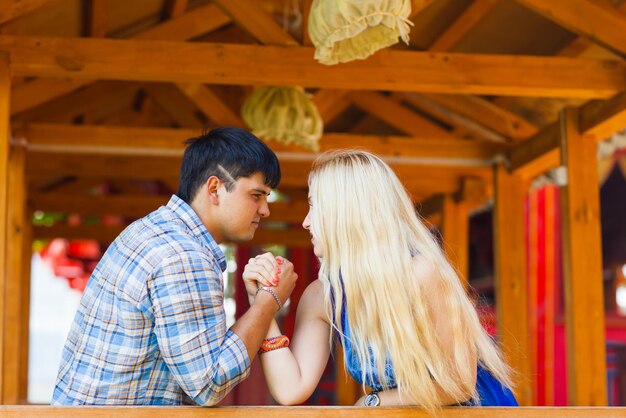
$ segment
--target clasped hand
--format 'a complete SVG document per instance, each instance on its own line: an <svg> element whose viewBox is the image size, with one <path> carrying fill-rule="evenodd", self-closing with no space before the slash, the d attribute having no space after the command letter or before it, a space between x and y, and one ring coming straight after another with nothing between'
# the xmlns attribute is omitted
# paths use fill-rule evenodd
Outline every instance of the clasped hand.
<svg viewBox="0 0 626 418"><path fill-rule="evenodd" d="M268 286L274 289L283 304L289 297L294 288L298 276L294 271L292 262L280 256L275 257L270 251L249 259L242 275L251 305L253 303L257 290L259 286Z"/></svg>

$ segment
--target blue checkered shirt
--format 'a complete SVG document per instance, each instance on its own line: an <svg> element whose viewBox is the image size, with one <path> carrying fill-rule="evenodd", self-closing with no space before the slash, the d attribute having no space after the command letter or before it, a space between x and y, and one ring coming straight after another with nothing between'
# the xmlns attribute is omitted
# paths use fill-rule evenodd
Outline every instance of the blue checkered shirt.
<svg viewBox="0 0 626 418"><path fill-rule="evenodd" d="M191 207L174 194L169 203L127 227L111 245L90 277L65 345L52 401L55 405L111 404L177 405L192 400L197 404L214 405L249 374L250 360L242 340L227 327L223 303L223 287L222 274L226 265L225 256Z"/></svg>

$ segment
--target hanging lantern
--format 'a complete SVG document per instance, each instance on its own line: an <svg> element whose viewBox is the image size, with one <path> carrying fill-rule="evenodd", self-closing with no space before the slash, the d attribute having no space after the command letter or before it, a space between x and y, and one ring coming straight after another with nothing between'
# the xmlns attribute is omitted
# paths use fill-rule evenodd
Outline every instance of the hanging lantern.
<svg viewBox="0 0 626 418"><path fill-rule="evenodd" d="M308 27L310 39L316 48L315 57L320 63L330 65L360 59L364 59L380 49L390 46L398 42L400 37L408 45L410 26L411 0L314 0L311 6Z"/></svg>
<svg viewBox="0 0 626 418"><path fill-rule="evenodd" d="M242 118L257 136L278 141L287 144L298 145L314 151L319 151L319 141L323 132L323 122L315 105L302 87L276 87L266 86L257 89L247 98L242 108Z"/></svg>

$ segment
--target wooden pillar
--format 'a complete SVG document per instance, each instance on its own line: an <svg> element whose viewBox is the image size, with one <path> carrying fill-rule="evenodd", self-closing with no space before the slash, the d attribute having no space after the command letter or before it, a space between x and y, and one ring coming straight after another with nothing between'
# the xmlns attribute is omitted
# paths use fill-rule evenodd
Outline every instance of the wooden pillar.
<svg viewBox="0 0 626 418"><path fill-rule="evenodd" d="M4 318L3 397L3 404L20 404L26 401L29 314L31 241L31 224L29 214L26 205L26 190L25 169L26 151L23 146L11 146L10 151L8 169L8 183L7 190L10 197L7 212L7 239L5 289Z"/></svg>
<svg viewBox="0 0 626 418"><path fill-rule="evenodd" d="M530 377L531 363L529 341L528 318L528 302L526 270L524 206L524 197L527 189L526 182L516 175L509 173L508 169L501 164L495 167L494 247L496 299L498 333L507 363L517 372L516 381L516 396L521 405L530 405L532 401L532 387Z"/></svg>
<svg viewBox="0 0 626 418"><path fill-rule="evenodd" d="M578 109L567 108L560 115L561 141L561 159L567 170L567 184L562 187L561 199L563 242L563 270L564 276L567 353L568 398L570 405L582 405L601 406L607 404L607 388L604 309L603 300L602 265L598 176L597 167L597 146L594 139L585 137L580 133Z"/></svg>
<svg viewBox="0 0 626 418"><path fill-rule="evenodd" d="M0 51L0 301L4 301L5 297L6 265L7 233L7 204L8 200L7 189L9 142L9 122L10 84L11 86L10 76L9 55ZM4 345L4 302L0 309L0 359L3 359ZM3 361L0 361L0 404L3 403Z"/></svg>
<svg viewBox="0 0 626 418"><path fill-rule="evenodd" d="M468 205L462 201L458 201L451 195L446 195L443 200L442 217L442 235L444 244L443 246L450 261L457 271L462 281L467 285L469 278L469 214Z"/></svg>

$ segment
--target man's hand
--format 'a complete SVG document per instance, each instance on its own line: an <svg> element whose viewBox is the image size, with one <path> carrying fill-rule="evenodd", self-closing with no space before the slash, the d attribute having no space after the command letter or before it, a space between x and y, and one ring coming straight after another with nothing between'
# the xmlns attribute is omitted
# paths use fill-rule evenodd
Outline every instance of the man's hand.
<svg viewBox="0 0 626 418"><path fill-rule="evenodd" d="M267 252L250 259L244 270L243 277L246 289L252 304L259 286L266 286L273 287L282 304L286 302L294 288L298 276L293 269L293 264L288 260L282 257L274 257L271 253Z"/></svg>

